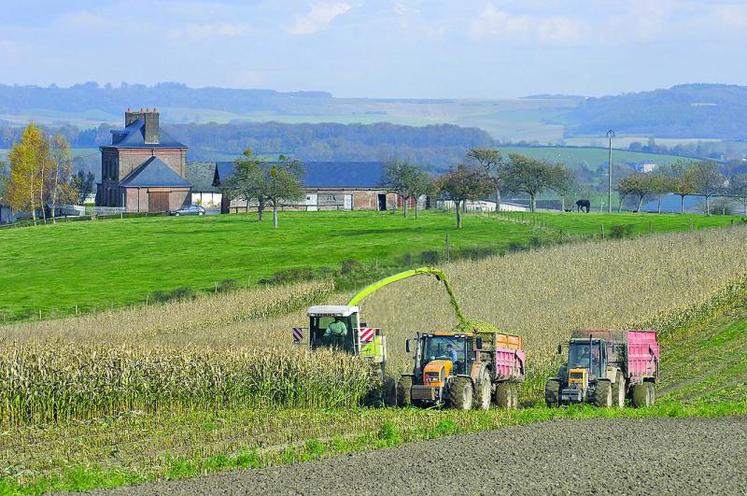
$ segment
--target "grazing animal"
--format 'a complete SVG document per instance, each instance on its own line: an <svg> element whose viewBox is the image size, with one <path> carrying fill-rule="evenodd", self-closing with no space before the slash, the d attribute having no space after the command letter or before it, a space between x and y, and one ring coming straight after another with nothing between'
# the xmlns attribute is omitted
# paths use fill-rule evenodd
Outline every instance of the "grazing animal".
<svg viewBox="0 0 747 496"><path fill-rule="evenodd" d="M577 212L584 211L589 214L590 210L591 204L590 200L577 200L576 202L576 206Z"/></svg>

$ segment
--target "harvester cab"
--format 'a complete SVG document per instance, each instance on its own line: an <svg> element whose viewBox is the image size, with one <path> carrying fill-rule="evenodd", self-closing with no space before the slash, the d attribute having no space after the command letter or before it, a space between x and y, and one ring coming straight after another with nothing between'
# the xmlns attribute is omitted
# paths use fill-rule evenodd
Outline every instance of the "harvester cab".
<svg viewBox="0 0 747 496"><path fill-rule="evenodd" d="M385 338L382 333L381 329L367 327L365 322L360 322L359 307L348 305L320 305L310 307L307 312L309 319L309 345L312 350L322 348L336 349L353 355L360 356L374 363L385 363L386 357ZM294 329L294 340L299 343L303 338L303 329Z"/></svg>

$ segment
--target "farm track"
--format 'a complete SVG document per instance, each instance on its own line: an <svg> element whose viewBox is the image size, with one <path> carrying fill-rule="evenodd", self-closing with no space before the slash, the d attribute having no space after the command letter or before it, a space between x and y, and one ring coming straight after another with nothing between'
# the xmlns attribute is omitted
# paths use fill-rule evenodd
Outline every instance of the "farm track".
<svg viewBox="0 0 747 496"><path fill-rule="evenodd" d="M224 495L283 494L306 495L349 494L623 494L747 494L747 417L679 418L605 419L548 422L410 444L398 447L331 458L289 466L234 472L188 480L158 483L95 493L117 495L165 494L174 495L209 494Z"/></svg>

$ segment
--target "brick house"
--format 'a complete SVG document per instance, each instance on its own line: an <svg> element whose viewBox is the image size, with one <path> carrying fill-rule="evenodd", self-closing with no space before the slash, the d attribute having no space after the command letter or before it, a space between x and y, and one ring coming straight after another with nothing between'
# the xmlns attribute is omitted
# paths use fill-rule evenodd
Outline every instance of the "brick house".
<svg viewBox="0 0 747 496"><path fill-rule="evenodd" d="M159 114L155 108L136 111L128 110L125 114L125 128L121 130L112 130L112 145L101 146L102 179L97 188L96 206L122 207L131 212L162 212L179 208L189 201L191 183L185 179L187 147L172 138L160 129Z"/></svg>
<svg viewBox="0 0 747 496"><path fill-rule="evenodd" d="M385 165L380 162L303 162L305 173L302 179L305 195L304 199L292 205L285 205L284 210L304 210L308 211L331 210L387 210L401 207L401 200L397 194L389 192L384 185ZM256 203L248 202L242 198L228 199L224 194L220 213L226 213L256 210ZM218 188L234 174L235 166L234 162L217 162L212 185Z"/></svg>

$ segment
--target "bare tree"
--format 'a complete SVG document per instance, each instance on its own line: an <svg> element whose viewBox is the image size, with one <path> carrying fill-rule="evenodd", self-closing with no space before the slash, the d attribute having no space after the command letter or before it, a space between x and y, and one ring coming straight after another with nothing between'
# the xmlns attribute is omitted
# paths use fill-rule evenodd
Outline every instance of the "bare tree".
<svg viewBox="0 0 747 496"><path fill-rule="evenodd" d="M501 192L504 181L503 173L506 165L503 161L500 151L494 149L474 148L468 151L467 156L468 160L473 161L481 167L493 178L495 191L496 212L500 211L501 197Z"/></svg>

